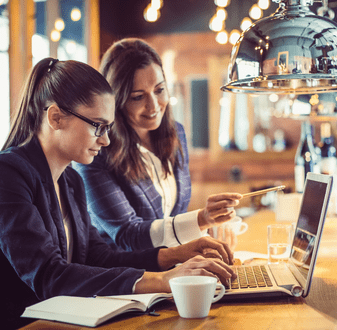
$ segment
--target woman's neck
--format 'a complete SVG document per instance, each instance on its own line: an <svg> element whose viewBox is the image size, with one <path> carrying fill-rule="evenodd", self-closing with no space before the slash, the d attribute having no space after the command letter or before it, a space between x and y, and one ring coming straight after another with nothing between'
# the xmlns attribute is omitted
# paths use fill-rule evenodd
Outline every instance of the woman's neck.
<svg viewBox="0 0 337 330"><path fill-rule="evenodd" d="M149 132L146 132L146 134L139 135L141 142L140 144L147 149L152 152L154 152L154 147L151 139L150 136Z"/></svg>
<svg viewBox="0 0 337 330"><path fill-rule="evenodd" d="M67 166L69 164L64 162L59 155L57 148L54 147L52 143L49 143L43 139L39 137L38 136L40 144L43 151L47 160L51 173L54 184L55 185L57 184L58 180Z"/></svg>

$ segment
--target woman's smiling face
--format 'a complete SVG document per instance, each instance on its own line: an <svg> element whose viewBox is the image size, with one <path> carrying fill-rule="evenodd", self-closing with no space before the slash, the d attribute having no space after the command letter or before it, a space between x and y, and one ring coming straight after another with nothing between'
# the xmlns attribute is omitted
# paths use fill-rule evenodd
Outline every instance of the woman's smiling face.
<svg viewBox="0 0 337 330"><path fill-rule="evenodd" d="M169 99L166 83L161 67L154 63L152 63L145 68L139 69L135 72L132 91L125 105L127 112L129 123L135 130L140 137L146 135L149 131L157 129L161 123L164 114L168 103Z"/></svg>

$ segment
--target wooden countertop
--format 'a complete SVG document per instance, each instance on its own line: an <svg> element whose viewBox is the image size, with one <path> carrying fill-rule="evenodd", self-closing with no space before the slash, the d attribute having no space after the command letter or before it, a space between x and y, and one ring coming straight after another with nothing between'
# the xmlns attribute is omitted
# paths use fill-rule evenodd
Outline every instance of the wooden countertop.
<svg viewBox="0 0 337 330"><path fill-rule="evenodd" d="M337 218L328 218L325 224L311 289L308 298L295 298L291 297L279 298L273 300L269 299L250 300L237 302L222 302L213 304L209 316L203 319L184 319L179 316L173 302L165 301L156 305L156 312L161 313L158 317L145 315L131 317L123 315L111 320L97 329L125 329L129 330L156 329L160 330L169 329L193 329L198 330L204 329L249 330L254 329L278 330L282 329L289 330L313 330L318 329L322 330L337 329L337 265L336 261L337 253ZM249 226L248 231L239 237L239 243L237 249L262 253L267 253L266 242L267 225L275 222L275 214L271 211L265 210L245 219ZM83 327L48 321L39 320L23 328L27 330L58 329L88 329Z"/></svg>

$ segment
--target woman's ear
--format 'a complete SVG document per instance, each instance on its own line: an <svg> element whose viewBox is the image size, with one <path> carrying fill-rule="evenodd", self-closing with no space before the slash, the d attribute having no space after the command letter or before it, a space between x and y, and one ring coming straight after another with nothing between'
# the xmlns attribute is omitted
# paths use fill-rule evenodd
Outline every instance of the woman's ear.
<svg viewBox="0 0 337 330"><path fill-rule="evenodd" d="M60 108L55 104L54 104L50 106L47 111L47 120L48 124L52 129L57 130L61 128L62 121L61 119L65 116L62 112Z"/></svg>

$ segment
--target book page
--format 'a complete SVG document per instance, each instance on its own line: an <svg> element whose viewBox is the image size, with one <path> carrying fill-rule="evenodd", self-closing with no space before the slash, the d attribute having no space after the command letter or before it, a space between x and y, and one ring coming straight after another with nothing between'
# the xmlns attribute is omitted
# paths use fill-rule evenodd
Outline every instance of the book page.
<svg viewBox="0 0 337 330"><path fill-rule="evenodd" d="M172 297L172 293L151 293L147 294L136 294L126 295L110 296L107 297L111 298L120 298L131 299L142 302L148 308L152 306L154 304L160 301L171 298Z"/></svg>
<svg viewBox="0 0 337 330"><path fill-rule="evenodd" d="M141 311L146 311L146 306L139 302L136 302L129 300L105 299L65 296L57 296L38 303L26 308L21 317L25 317L52 320L88 326L96 326L105 321L130 309L138 309Z"/></svg>

